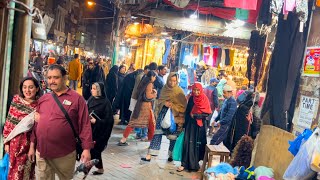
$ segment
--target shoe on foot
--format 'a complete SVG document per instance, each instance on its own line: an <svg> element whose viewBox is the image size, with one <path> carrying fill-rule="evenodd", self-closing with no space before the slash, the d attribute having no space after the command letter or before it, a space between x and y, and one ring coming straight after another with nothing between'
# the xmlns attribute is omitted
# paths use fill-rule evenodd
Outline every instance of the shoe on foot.
<svg viewBox="0 0 320 180"><path fill-rule="evenodd" d="M105 172L101 171L97 170L98 171L95 171L91 174L96 175L101 175Z"/></svg>
<svg viewBox="0 0 320 180"><path fill-rule="evenodd" d="M141 158L142 161L149 162L151 161L151 159L143 158Z"/></svg>
<svg viewBox="0 0 320 180"><path fill-rule="evenodd" d="M172 156L171 158L170 156L168 159L168 162L172 162L173 160Z"/></svg>
<svg viewBox="0 0 320 180"><path fill-rule="evenodd" d="M181 166L175 171L180 172L184 171L184 167Z"/></svg>
<svg viewBox="0 0 320 180"><path fill-rule="evenodd" d="M120 142L122 141L118 142L118 144L116 145L121 146L128 146L128 143L126 142Z"/></svg>

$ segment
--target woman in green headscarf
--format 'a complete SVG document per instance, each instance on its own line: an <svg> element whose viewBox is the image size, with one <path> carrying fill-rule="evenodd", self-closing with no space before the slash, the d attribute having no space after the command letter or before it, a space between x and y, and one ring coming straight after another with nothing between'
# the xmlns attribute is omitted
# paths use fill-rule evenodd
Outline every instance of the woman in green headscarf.
<svg viewBox="0 0 320 180"><path fill-rule="evenodd" d="M161 91L161 92L155 114L157 113L158 115L155 134L150 144L148 155L144 158L141 158L141 160L146 161L150 161L152 156L157 156L161 147L162 135L165 134L170 141L169 152L169 156L168 161L172 161L172 151L177 137L183 129L184 119L184 115L187 103L187 101L183 91L178 85L178 74L173 72L169 74L166 84ZM172 111L177 128L175 132L171 132L161 127L161 123L170 107Z"/></svg>

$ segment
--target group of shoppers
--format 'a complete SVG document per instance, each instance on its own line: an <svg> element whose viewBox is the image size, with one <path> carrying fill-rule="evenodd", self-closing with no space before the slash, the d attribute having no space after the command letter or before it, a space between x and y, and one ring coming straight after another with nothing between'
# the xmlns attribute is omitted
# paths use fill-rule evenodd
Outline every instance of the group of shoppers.
<svg viewBox="0 0 320 180"><path fill-rule="evenodd" d="M52 92L41 95L42 88L37 80L32 77L27 77L22 80L20 84L20 93L13 98L4 127L3 134L4 138L11 137L5 144L5 151L9 153L10 161L9 180L22 179L35 179L35 164L37 164L37 179L49 180L54 179L56 173L60 179L72 179L77 155L76 150L76 139L73 133L71 126L67 121L70 120L77 134L80 138L83 151L80 155L81 162L87 163L92 158L101 160L96 166L98 170L92 173L96 175L104 173L103 167L101 153L105 148L111 133L114 121L113 117L111 104L107 98L104 89L104 84L98 82L93 84L91 90L91 96L86 103L84 98L75 91L67 86L67 72L61 65L51 65L48 69L47 79L49 87ZM26 132L11 134L17 131L16 126L22 121L24 121L31 116L35 121L34 126Z"/></svg>
<svg viewBox="0 0 320 180"><path fill-rule="evenodd" d="M48 69L47 77L48 88L44 82L39 83L35 78L27 77L20 82L20 95L15 95L12 101L4 128L3 134L6 139L19 123L33 113L36 122L30 131L18 134L5 144L5 150L10 156L10 169L8 179L35 179L35 163L38 168L37 179L51 180L57 174L60 179L72 179L76 158L76 139L68 120L72 123L82 143L83 151L80 158L82 162L87 162L91 159L98 159L97 170L92 173L96 176L104 173L101 154L106 147L111 134L114 122L113 115L119 108L121 113L120 117L124 124L128 123L118 146L128 146L127 139L130 133L135 130L143 133L139 136L146 136L150 143L148 154L140 160L150 162L152 156L158 156L164 134L170 141L168 157L169 162L173 160L172 153L177 137L184 131L184 139L181 166L176 171L196 171L200 170L199 161L203 159L207 142L207 133L208 123L214 111L220 112L211 126L218 127L209 144L217 145L223 142L231 151L243 134L248 134L255 137L259 129L258 115L255 110L258 106L259 94L244 90L245 99L237 103L235 99L234 88L227 83L228 80L212 78L208 88L211 93L207 93L200 83L193 84L191 95L187 98L178 84L179 74L173 71L165 78L167 71L165 66L158 66L153 62L142 70L136 70L131 67L131 73L126 74L126 66L113 66L105 77L99 62L88 59L88 65L83 76L83 98L75 90L81 77L81 70L77 55L75 60L69 64L69 75L70 87L67 86L67 72L61 65L51 65ZM176 127L174 131L162 128L161 124L169 110L172 114ZM219 84L222 89L223 102L221 108L219 104ZM249 112L253 112L252 117Z"/></svg>

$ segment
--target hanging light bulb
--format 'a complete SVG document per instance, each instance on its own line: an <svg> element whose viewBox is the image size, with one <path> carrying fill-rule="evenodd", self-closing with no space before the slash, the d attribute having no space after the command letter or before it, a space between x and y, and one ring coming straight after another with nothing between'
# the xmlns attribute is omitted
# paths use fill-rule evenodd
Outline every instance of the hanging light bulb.
<svg viewBox="0 0 320 180"><path fill-rule="evenodd" d="M192 14L191 13L190 18L193 19L197 19L198 17L198 10L197 10Z"/></svg>

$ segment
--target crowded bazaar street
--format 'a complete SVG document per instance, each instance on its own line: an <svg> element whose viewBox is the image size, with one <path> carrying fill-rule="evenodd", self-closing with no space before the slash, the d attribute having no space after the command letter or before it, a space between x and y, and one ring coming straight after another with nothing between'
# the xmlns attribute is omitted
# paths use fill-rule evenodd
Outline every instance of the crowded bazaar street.
<svg viewBox="0 0 320 180"><path fill-rule="evenodd" d="M132 133L132 139L129 141L130 145L126 147L121 147L117 145L118 141L122 137L122 133L125 127L121 125L116 125L113 130L112 135L109 141L107 149L102 153L102 158L104 163L105 169L105 174L98 176L88 175L87 180L125 180L123 179L138 180L192 180L199 179L201 173L176 172L176 167L180 164L179 162L171 163L167 163L167 153L166 149L168 149L169 141L164 138L161 148L165 150L157 157L152 159L150 163L141 162L140 159L142 157L147 153L148 142L143 142L139 140L135 140ZM75 176L74 180L81 180L85 174L81 173ZM93 167L92 171L95 169Z"/></svg>
<svg viewBox="0 0 320 180"><path fill-rule="evenodd" d="M0 180L203 180L320 180L320 0L0 0Z"/></svg>

